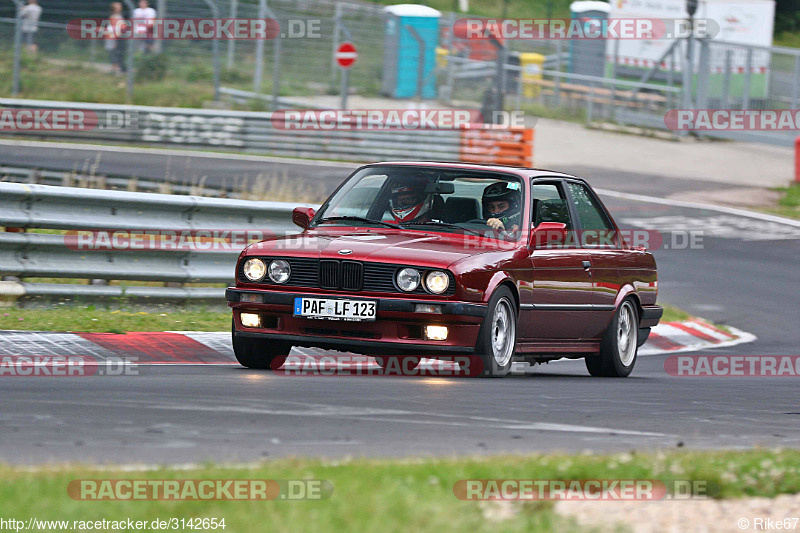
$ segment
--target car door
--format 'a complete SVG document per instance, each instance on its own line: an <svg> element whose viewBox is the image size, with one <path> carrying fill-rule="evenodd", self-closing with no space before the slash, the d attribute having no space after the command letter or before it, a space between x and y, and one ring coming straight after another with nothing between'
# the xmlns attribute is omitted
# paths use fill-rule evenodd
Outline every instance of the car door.
<svg viewBox="0 0 800 533"><path fill-rule="evenodd" d="M626 263L632 257L630 251L621 248L619 235L610 216L594 192L584 182L568 180L565 184L573 211L576 215L582 249L588 254L591 265L590 270L593 289L589 301L595 310L587 315L585 335L590 338L598 338L602 336L615 310L615 300L624 282Z"/></svg>
<svg viewBox="0 0 800 533"><path fill-rule="evenodd" d="M585 327L583 316L590 308L592 297L592 283L589 270L589 254L569 237L566 243L549 245L545 247L529 248L530 280L521 291L520 338L533 340L556 339L582 339ZM532 184L532 223L534 227L543 222L558 222L566 224L569 235L575 227L563 180L558 179L535 179Z"/></svg>

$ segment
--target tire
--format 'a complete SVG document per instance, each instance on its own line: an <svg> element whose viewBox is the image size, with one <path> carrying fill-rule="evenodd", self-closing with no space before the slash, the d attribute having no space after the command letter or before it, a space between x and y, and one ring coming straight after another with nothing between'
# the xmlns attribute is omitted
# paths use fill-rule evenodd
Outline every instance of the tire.
<svg viewBox="0 0 800 533"><path fill-rule="evenodd" d="M487 307L487 314L481 326L475 350L475 354L481 358L483 365L483 371L479 376L484 377L504 377L511 370L516 342L517 322L517 311L512 292L506 287L501 285L492 296Z"/></svg>
<svg viewBox="0 0 800 533"><path fill-rule="evenodd" d="M235 325L232 321L232 343L235 356L238 362L243 366L247 368L264 370L271 369L276 369L280 367L291 349L291 345L285 342L266 339L242 337L236 335Z"/></svg>
<svg viewBox="0 0 800 533"><path fill-rule="evenodd" d="M585 362L587 369L592 376L601 377L627 377L631 372L635 364L638 351L638 333L639 319L635 303L631 298L626 298L620 305L606 331L600 345L600 354L587 356Z"/></svg>

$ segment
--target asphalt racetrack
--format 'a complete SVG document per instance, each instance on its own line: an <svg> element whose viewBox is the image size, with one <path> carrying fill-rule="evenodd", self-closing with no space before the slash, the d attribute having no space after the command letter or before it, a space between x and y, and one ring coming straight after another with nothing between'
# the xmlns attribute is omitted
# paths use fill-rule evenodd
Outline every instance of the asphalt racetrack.
<svg viewBox="0 0 800 533"><path fill-rule="evenodd" d="M682 446L686 448L773 446L800 447L800 392L796 378L714 377L671 377L664 371L665 355L641 356L631 377L624 379L589 378L582 361L553 363L531 369L526 374L497 380L396 377L288 377L231 366L139 366L138 375L82 378L3 379L0 388L0 461L15 463L76 462L137 463L191 463L206 460L247 462L283 455L342 456L349 455L394 456L426 454L493 454L505 452L642 450ZM559 169L581 173L595 186L622 227L654 229L670 233L701 231L701 249L686 249L667 238L668 249L654 250L659 268L660 302L676 305L698 316L754 334L755 342L711 350L706 353L737 355L797 355L800 349L800 268L800 225L727 212L626 198L610 191L660 197L677 190L710 190L714 183L663 179L655 175L614 174L585 167ZM173 157L172 168L202 169L210 180L240 172L257 172L266 165L285 165L292 176L337 185L356 165L278 162L208 157L190 158L175 164L176 155L139 157L133 152L102 152L106 173L160 176L167 157ZM68 170L95 156L89 149L27 148L1 144L0 165L31 165L31 160L43 168Z"/></svg>

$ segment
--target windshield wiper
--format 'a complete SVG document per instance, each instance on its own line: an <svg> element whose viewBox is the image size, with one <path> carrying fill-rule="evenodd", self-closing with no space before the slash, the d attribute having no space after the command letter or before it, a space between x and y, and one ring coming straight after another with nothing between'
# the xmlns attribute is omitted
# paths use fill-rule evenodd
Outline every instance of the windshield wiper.
<svg viewBox="0 0 800 533"><path fill-rule="evenodd" d="M430 225L435 226L446 227L450 228L457 229L476 235L480 236L484 236L483 234L477 231L454 224L438 221L413 221L405 224L405 226L420 225Z"/></svg>
<svg viewBox="0 0 800 533"><path fill-rule="evenodd" d="M380 225L391 228L396 229L401 227L399 225L381 221L369 219L364 217L352 216L337 216L335 217L329 217L323 218L318 221L318 224L331 221L353 221L362 222Z"/></svg>

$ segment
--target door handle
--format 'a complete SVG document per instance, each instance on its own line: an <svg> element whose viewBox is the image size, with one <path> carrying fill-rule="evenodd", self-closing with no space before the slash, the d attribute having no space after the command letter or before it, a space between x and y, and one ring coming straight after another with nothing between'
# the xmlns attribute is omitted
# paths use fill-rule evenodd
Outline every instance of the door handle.
<svg viewBox="0 0 800 533"><path fill-rule="evenodd" d="M586 260L585 260L583 261L582 262L583 268L587 270L591 268L591 262Z"/></svg>

